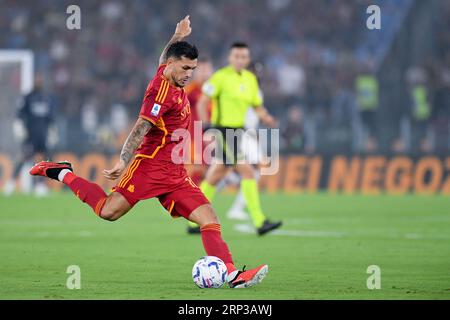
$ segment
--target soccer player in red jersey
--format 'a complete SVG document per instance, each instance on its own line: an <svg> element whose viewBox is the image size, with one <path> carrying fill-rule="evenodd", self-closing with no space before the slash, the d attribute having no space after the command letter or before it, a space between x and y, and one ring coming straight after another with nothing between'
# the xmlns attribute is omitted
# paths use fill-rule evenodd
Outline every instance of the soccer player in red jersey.
<svg viewBox="0 0 450 320"><path fill-rule="evenodd" d="M30 175L43 176L60 181L67 185L80 200L88 204L100 218L111 221L117 220L125 214L140 200L157 197L164 208L174 217L181 216L198 224L201 228L202 242L207 255L215 256L223 260L227 267L228 273L227 280L231 288L240 288L252 286L260 282L268 273L268 265L261 265L255 269L238 271L235 267L228 247L221 235L221 227L212 206L200 190L188 176L183 164L174 163L171 156L173 149L181 140L173 141L171 137L176 129L188 129L190 118L190 105L184 88L197 65L198 52L196 47L182 40L191 33L189 15L178 23L174 34L161 55L158 70L146 89L139 116L122 149L119 160L112 170L104 170L105 177L111 180L121 179L108 196L101 187L74 174L71 164L67 162L40 162L30 169Z"/></svg>

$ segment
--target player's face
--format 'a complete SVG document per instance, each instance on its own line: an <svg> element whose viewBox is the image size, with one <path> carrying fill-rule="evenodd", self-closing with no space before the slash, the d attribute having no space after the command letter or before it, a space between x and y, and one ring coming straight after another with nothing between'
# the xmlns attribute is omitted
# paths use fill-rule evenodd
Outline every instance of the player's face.
<svg viewBox="0 0 450 320"><path fill-rule="evenodd" d="M243 69L247 68L250 62L250 52L248 48L232 48L229 55L229 62L232 67L237 71L241 71Z"/></svg>
<svg viewBox="0 0 450 320"><path fill-rule="evenodd" d="M192 60L183 56L181 59L169 59L167 65L170 69L170 76L172 80L178 87L182 87L186 86L190 79L192 78L193 72L197 66L197 59Z"/></svg>

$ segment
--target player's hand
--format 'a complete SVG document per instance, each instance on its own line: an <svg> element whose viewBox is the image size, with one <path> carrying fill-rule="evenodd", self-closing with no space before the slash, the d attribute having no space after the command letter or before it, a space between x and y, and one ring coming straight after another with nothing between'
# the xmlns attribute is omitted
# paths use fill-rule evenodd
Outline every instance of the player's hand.
<svg viewBox="0 0 450 320"><path fill-rule="evenodd" d="M192 30L190 26L189 14L185 18L178 23L177 24L176 28L175 33L178 37L184 38L190 35L190 34Z"/></svg>
<svg viewBox="0 0 450 320"><path fill-rule="evenodd" d="M109 170L103 170L103 174L107 179L111 180L115 180L119 178L125 169L126 167L125 163L123 161L119 161L114 167L113 169Z"/></svg>
<svg viewBox="0 0 450 320"><path fill-rule="evenodd" d="M265 118L264 116L264 124L268 126L268 127L273 129L278 127L278 122L273 116L269 115L268 114Z"/></svg>

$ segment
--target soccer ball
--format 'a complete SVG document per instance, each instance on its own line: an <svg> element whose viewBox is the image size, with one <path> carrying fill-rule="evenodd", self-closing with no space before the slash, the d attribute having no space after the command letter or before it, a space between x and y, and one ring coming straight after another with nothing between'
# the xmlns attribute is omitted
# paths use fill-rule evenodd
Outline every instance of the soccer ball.
<svg viewBox="0 0 450 320"><path fill-rule="evenodd" d="M227 270L225 263L220 259L214 256L204 256L197 261L194 265L192 271L192 277L195 284L200 288L219 288L226 282Z"/></svg>

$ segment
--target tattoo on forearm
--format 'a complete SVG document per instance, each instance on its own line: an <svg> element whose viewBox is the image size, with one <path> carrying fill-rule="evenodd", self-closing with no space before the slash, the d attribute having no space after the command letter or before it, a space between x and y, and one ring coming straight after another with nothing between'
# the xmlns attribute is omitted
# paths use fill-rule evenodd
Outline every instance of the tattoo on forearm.
<svg viewBox="0 0 450 320"><path fill-rule="evenodd" d="M149 121L139 118L126 140L121 152L120 158L125 164L129 163L135 151L139 146L141 144L144 137L150 129L152 125Z"/></svg>

